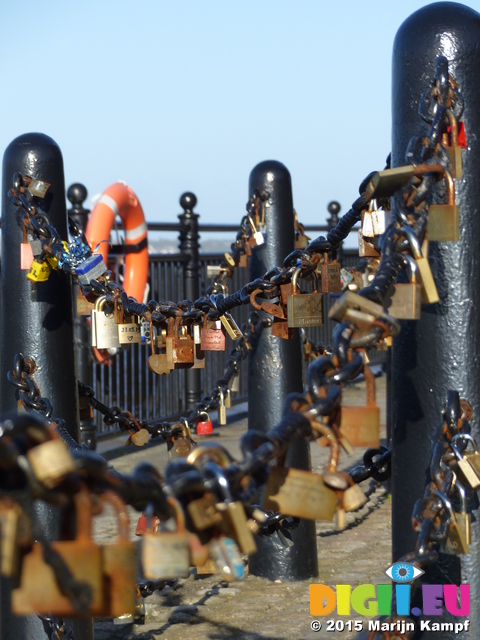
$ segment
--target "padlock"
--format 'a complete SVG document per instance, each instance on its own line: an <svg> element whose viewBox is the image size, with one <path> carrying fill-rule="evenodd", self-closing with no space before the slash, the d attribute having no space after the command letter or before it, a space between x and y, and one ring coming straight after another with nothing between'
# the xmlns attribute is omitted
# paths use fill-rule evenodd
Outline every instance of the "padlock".
<svg viewBox="0 0 480 640"><path fill-rule="evenodd" d="M359 485L353 480L349 474L345 473L344 475L349 485L347 489L342 492L342 506L345 512L349 512L354 511L360 508L369 500Z"/></svg>
<svg viewBox="0 0 480 640"><path fill-rule="evenodd" d="M220 481L217 484L221 492L221 502L217 502L216 507L219 512L222 516L222 523L220 526L224 529L224 533L235 540L242 552L247 555L257 552L257 547L253 536L248 526L244 508L242 502L238 501L234 501L229 489L227 480L224 473L218 464L211 462L207 462L203 468L204 475L211 475Z"/></svg>
<svg viewBox="0 0 480 640"><path fill-rule="evenodd" d="M81 286L89 285L91 280L96 280L106 272L107 268L104 262L101 254L95 254L90 256L78 266L75 269L75 273Z"/></svg>
<svg viewBox="0 0 480 640"><path fill-rule="evenodd" d="M205 315L200 337L201 341L201 349L204 351L225 351L225 330L220 320L214 321L209 321L206 313Z"/></svg>
<svg viewBox="0 0 480 640"><path fill-rule="evenodd" d="M442 492L435 489L432 491L442 502L445 509L447 509L450 515L449 522L450 522L447 534L447 538L444 544L444 553L457 555L469 553L469 546L467 542L467 534L461 525L457 520L450 501L446 495Z"/></svg>
<svg viewBox="0 0 480 640"><path fill-rule="evenodd" d="M197 436L207 436L213 434L213 425L209 417L208 413L202 412L200 415L204 417L205 419L197 421L196 430Z"/></svg>
<svg viewBox="0 0 480 640"><path fill-rule="evenodd" d="M450 140L448 140L448 134L444 134L444 145L449 155L451 175L455 179L461 180L463 176L462 161L461 148L458 139L458 124L456 118L451 110L447 110L446 114L450 125Z"/></svg>
<svg viewBox="0 0 480 640"><path fill-rule="evenodd" d="M223 520L222 514L216 508L217 501L212 493L207 492L200 498L190 501L187 506L187 510L196 530L201 531L214 526L218 526Z"/></svg>
<svg viewBox="0 0 480 640"><path fill-rule="evenodd" d="M244 268L248 267L248 261L252 253L251 245L249 244L247 234L243 233L241 241L242 245L242 253L240 253L239 262L238 266Z"/></svg>
<svg viewBox="0 0 480 640"><path fill-rule="evenodd" d="M31 179L27 187L28 191L30 192L32 196L38 197L43 199L45 196L51 184L44 181L39 180ZM24 181L26 178L24 176Z"/></svg>
<svg viewBox="0 0 480 640"><path fill-rule="evenodd" d="M414 232L410 227L402 226L400 231L407 239L410 245L411 250L418 269L417 273L423 289L424 302L428 304L433 304L439 301L439 297L429 264L428 259L423 257L418 239L416 237ZM429 240L431 239L429 235Z"/></svg>
<svg viewBox="0 0 480 640"><path fill-rule="evenodd" d="M296 328L310 326L323 326L323 313L322 294L318 293L318 283L316 273L313 273L314 285L313 293L304 294L297 292L297 283L301 268L297 268L294 273L292 280L293 293L287 297L287 316L289 328Z"/></svg>
<svg viewBox="0 0 480 640"><path fill-rule="evenodd" d="M187 420L183 418L182 422L172 425L172 435L171 446L168 451L169 459L172 460L181 457L186 458L192 450L192 439L189 425ZM180 429L180 434L178 433L178 429Z"/></svg>
<svg viewBox="0 0 480 640"><path fill-rule="evenodd" d="M271 467L265 491L262 507L268 510L278 511L286 515L314 520L333 521L337 499L336 492L326 486L321 475L293 468L278 467Z"/></svg>
<svg viewBox="0 0 480 640"><path fill-rule="evenodd" d="M335 303L330 310L329 314L329 318L340 322L344 321L346 313L350 310L357 311L373 317L373 319L380 318L384 313L383 307L379 304L372 301L365 297L351 291L346 291Z"/></svg>
<svg viewBox="0 0 480 640"><path fill-rule="evenodd" d="M227 387L224 391L224 403L226 409L231 408L232 404L231 399L231 390L227 385Z"/></svg>
<svg viewBox="0 0 480 640"><path fill-rule="evenodd" d="M445 177L447 188L447 204L440 204L432 203L429 208L428 213L428 217L427 230L429 241L458 241L460 237L460 214L459 205L455 204L455 191L454 182L450 173L445 170Z"/></svg>
<svg viewBox="0 0 480 640"><path fill-rule="evenodd" d="M246 216L241 220L243 225L245 218L246 218L250 227L252 232L248 239L249 244L254 247L259 246L264 244L265 240L262 232L258 231L253 220L251 216Z"/></svg>
<svg viewBox="0 0 480 640"><path fill-rule="evenodd" d="M468 434L459 433L453 436L450 446L457 459L457 465L461 479L465 481L472 490L477 490L480 486L480 455L478 452L476 444L473 438ZM455 444L460 440L467 440L473 443L475 450L473 454L468 455L465 453L462 455Z"/></svg>
<svg viewBox="0 0 480 640"><path fill-rule="evenodd" d="M228 386L231 393L239 393L240 391L240 378L238 370L233 373L228 383Z"/></svg>
<svg viewBox="0 0 480 640"><path fill-rule="evenodd" d="M180 368L190 368L194 363L194 354L193 349L194 345L192 337L187 333L186 328L181 326L181 316L175 318L171 317L168 320L166 342L166 353L168 362L173 362L175 369Z"/></svg>
<svg viewBox="0 0 480 640"><path fill-rule="evenodd" d="M245 578L245 567L238 546L234 540L226 536L221 536L211 540L208 545L210 557L214 560L217 569L221 576L225 581L230 582L234 580Z"/></svg>
<svg viewBox="0 0 480 640"><path fill-rule="evenodd" d="M324 262L317 269L317 273L320 269L321 279L321 283L322 293L338 292L342 290L340 274L341 267L337 262L336 250L332 250L332 262L328 263L328 252L324 252Z"/></svg>
<svg viewBox="0 0 480 640"><path fill-rule="evenodd" d="M231 339L235 341L243 337L245 338L233 317L229 312L224 312L220 317L220 321ZM245 343L248 349L250 347L245 339Z"/></svg>
<svg viewBox="0 0 480 640"><path fill-rule="evenodd" d="M141 336L140 325L132 317L129 322L125 322L117 325L118 329L119 344L126 344L141 343Z"/></svg>
<svg viewBox="0 0 480 640"><path fill-rule="evenodd" d="M452 489L457 489L460 497L460 512L454 512L456 522L458 523L458 527L461 531L461 539L464 539L467 546L471 544L471 514L467 512L466 492L461 483L456 480ZM462 552L458 550L461 548L456 539L456 532L449 529L444 549L445 553L455 555Z"/></svg>
<svg viewBox="0 0 480 640"><path fill-rule="evenodd" d="M299 223L298 224L296 211L295 214L295 226L296 230L295 235L295 249L305 249L308 245L310 241L310 237L305 234L305 229L303 224Z"/></svg>
<svg viewBox="0 0 480 640"><path fill-rule="evenodd" d="M362 195L369 200L374 199L383 199L391 197L397 191L406 185L414 174L415 168L412 164L388 169L373 173Z"/></svg>
<svg viewBox="0 0 480 640"><path fill-rule="evenodd" d="M13 579L16 585L20 577L21 561L21 552L31 546L33 541L32 536L32 526L31 519L20 506L20 505L7 496L0 499L0 571L1 575Z"/></svg>
<svg viewBox="0 0 480 640"><path fill-rule="evenodd" d="M39 482L49 489L53 488L62 482L68 474L76 472L77 468L74 460L66 443L59 436L29 449L26 454L29 463L35 477Z"/></svg>
<svg viewBox="0 0 480 640"><path fill-rule="evenodd" d="M91 316L91 312L94 308L94 303L89 301L86 297L82 292L80 288L76 300L76 315L83 316Z"/></svg>
<svg viewBox="0 0 480 640"><path fill-rule="evenodd" d="M176 523L176 532L162 530L157 533L153 532L150 527L142 536L141 545L141 558L143 574L147 579L158 580L165 580L188 576L190 565L190 552L187 534L185 528L184 515L180 504L174 497L167 497L167 501L174 508Z"/></svg>
<svg viewBox="0 0 480 640"><path fill-rule="evenodd" d="M404 253L404 257L408 262L410 274L410 282L405 284L403 283L396 283L394 286L394 293L391 298L390 305L386 310L392 316L398 319L419 320L421 316L421 294L422 290L421 286L417 281L417 264L410 255Z"/></svg>
<svg viewBox="0 0 480 640"><path fill-rule="evenodd" d="M366 387L366 406L342 406L341 411L341 416L340 431L354 447L377 448L380 443L379 431L380 423L380 410L375 401L375 377L369 366L365 363L364 368L364 375Z"/></svg>
<svg viewBox="0 0 480 640"><path fill-rule="evenodd" d="M114 320L113 314L107 316L103 309L107 300L105 296L101 296L96 300L94 309L91 312L91 335L92 345L100 349L118 348L120 345L117 326Z"/></svg>
<svg viewBox="0 0 480 640"><path fill-rule="evenodd" d="M86 584L90 588L91 599L87 610L79 612L74 607L70 599L61 592L53 569L44 559L42 543L35 541L31 551L23 556L21 569L20 586L12 590L12 612L16 615L27 615L35 613L50 614L57 616L101 615L104 608L104 601L101 547L94 542L91 537L92 503L88 489L83 484L73 498L76 511L76 540L59 541L50 543L51 548L59 554L77 582Z"/></svg>
<svg viewBox="0 0 480 640"><path fill-rule="evenodd" d="M368 209L362 212L361 221L361 227L358 232L359 256L362 257L379 257L381 254L378 242L378 237L374 237L373 220L373 216L376 212L376 200L374 199L370 201Z"/></svg>
<svg viewBox="0 0 480 640"><path fill-rule="evenodd" d="M101 494L102 500L112 505L115 511L118 523L118 541L102 546L102 564L104 588L104 603L102 612L96 615L117 617L126 614L134 614L136 606L136 560L135 545L129 539L129 526L130 520L126 506L122 499L113 491L108 491Z"/></svg>
<svg viewBox="0 0 480 640"><path fill-rule="evenodd" d="M28 279L34 282L44 282L48 280L52 269L48 262L46 260L42 261L34 259L31 264L30 268L27 274Z"/></svg>
<svg viewBox="0 0 480 640"><path fill-rule="evenodd" d="M227 420L226 411L224 391L222 387L217 388L219 394L218 403L219 401L218 410L218 423L221 427L227 424Z"/></svg>

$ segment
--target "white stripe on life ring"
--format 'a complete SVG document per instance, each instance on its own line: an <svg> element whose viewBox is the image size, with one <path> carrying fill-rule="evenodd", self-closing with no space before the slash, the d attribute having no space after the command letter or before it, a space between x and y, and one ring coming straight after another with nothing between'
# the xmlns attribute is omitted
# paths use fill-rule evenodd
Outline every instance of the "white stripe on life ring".
<svg viewBox="0 0 480 640"><path fill-rule="evenodd" d="M140 237L147 232L147 224L144 222L132 229L128 230L125 231L125 236L127 240L131 240L131 241L135 240Z"/></svg>
<svg viewBox="0 0 480 640"><path fill-rule="evenodd" d="M111 209L115 216L118 216L119 214L117 203L114 200L114 199L107 195L102 195L100 199L99 198L98 203L103 203L105 204Z"/></svg>

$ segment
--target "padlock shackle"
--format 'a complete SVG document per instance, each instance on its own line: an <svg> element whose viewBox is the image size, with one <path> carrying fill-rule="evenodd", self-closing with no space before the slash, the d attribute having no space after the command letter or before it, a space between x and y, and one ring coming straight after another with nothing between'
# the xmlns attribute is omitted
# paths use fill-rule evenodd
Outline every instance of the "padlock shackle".
<svg viewBox="0 0 480 640"><path fill-rule="evenodd" d="M408 241L413 254L414 259L419 259L423 258L420 244L414 232L410 227L406 226L402 226L399 231L399 232L407 238Z"/></svg>
<svg viewBox="0 0 480 640"><path fill-rule="evenodd" d="M95 302L94 310L97 311L101 312L107 300L107 298L104 294L104 296L100 296Z"/></svg>
<svg viewBox="0 0 480 640"><path fill-rule="evenodd" d="M210 442L208 443L202 443L193 451L188 455L187 462L191 464L195 464L205 457L210 456L219 464L224 467L228 466L235 460L223 446L217 442ZM201 463L199 467L204 467Z"/></svg>
<svg viewBox="0 0 480 640"><path fill-rule="evenodd" d="M322 434L322 436L326 437L328 443L330 447L330 454L326 469L328 471L336 472L340 453L339 442L333 430L329 426L325 425L315 418L310 421L312 428Z"/></svg>
<svg viewBox="0 0 480 640"><path fill-rule="evenodd" d="M183 510L178 500L171 496L167 496L166 500L167 500L168 504L172 507L175 513L175 517L177 525L177 533L185 534L185 518Z"/></svg>
<svg viewBox="0 0 480 640"><path fill-rule="evenodd" d="M466 497L466 491L462 484L458 481L456 474L454 474L455 479L454 480L454 486L453 488L458 490L460 496L460 500L461 504L462 514L466 514L466 508L467 504Z"/></svg>
<svg viewBox="0 0 480 640"><path fill-rule="evenodd" d="M298 277L302 270L302 267L297 267L294 272L291 283L293 288L293 293L295 296L297 287ZM314 282L313 285L313 291L318 294L318 278L316 273L315 271L308 277L312 277Z"/></svg>
<svg viewBox="0 0 480 640"><path fill-rule="evenodd" d="M203 467L203 471L206 475L210 475L214 477L217 481L217 487L219 488L223 498L223 503L229 503L233 502L233 497L231 493L226 475L218 465L218 464L212 461L207 461Z"/></svg>
<svg viewBox="0 0 480 640"><path fill-rule="evenodd" d="M447 510L448 510L450 514L451 520L455 523L457 522L454 510L453 509L452 505L447 496L442 492L434 488L433 493L433 494L437 496L442 502Z"/></svg>
<svg viewBox="0 0 480 640"><path fill-rule="evenodd" d="M102 500L110 504L113 508L117 517L119 541L125 542L129 542L129 530L130 520L125 502L120 497L118 494L112 491L104 491L101 495Z"/></svg>
<svg viewBox="0 0 480 640"><path fill-rule="evenodd" d="M451 146L458 146L458 123L456 118L451 109L447 109L446 113L446 117L448 118L451 130L450 132L451 136Z"/></svg>
<svg viewBox="0 0 480 640"><path fill-rule="evenodd" d="M466 440L471 443L474 448L475 452L478 452L478 449L476 441L470 434L464 433L459 433L455 435L454 435L451 440L451 445L454 445L456 448L456 441L459 440ZM452 449L453 451L453 446Z"/></svg>
<svg viewBox="0 0 480 640"><path fill-rule="evenodd" d="M410 283L413 284L418 284L417 276L418 272L418 268L416 263L414 259L408 254L403 254L403 256L404 260L408 263L408 267L410 274Z"/></svg>
<svg viewBox="0 0 480 640"><path fill-rule="evenodd" d="M421 164L414 167L414 176L422 175L430 173L438 173L444 176L446 182L447 192L448 205L455 205L455 188L453 179L451 174L446 168L441 165L437 164Z"/></svg>

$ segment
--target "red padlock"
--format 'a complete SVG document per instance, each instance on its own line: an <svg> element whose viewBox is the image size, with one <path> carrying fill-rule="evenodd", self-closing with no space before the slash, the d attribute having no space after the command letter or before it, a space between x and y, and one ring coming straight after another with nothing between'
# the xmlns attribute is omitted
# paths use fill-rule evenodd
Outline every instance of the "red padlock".
<svg viewBox="0 0 480 640"><path fill-rule="evenodd" d="M197 436L213 435L213 425L210 419L208 414L205 412L200 415L207 416L205 420L197 422Z"/></svg>
<svg viewBox="0 0 480 640"><path fill-rule="evenodd" d="M149 528L148 519L143 512L139 518L136 529L135 535L139 536L143 535L145 531ZM158 517L154 516L155 517L151 518L152 522L151 529L155 532L159 530L160 525L160 521Z"/></svg>

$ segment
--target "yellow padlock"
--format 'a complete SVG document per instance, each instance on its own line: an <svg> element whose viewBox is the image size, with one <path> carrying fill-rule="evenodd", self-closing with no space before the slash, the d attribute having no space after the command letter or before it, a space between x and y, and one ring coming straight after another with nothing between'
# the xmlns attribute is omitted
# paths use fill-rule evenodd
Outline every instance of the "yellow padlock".
<svg viewBox="0 0 480 640"><path fill-rule="evenodd" d="M27 274L27 278L34 282L43 282L47 281L51 273L52 269L50 265L47 261L41 262L35 259L34 259L29 270Z"/></svg>

